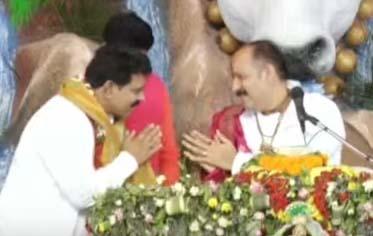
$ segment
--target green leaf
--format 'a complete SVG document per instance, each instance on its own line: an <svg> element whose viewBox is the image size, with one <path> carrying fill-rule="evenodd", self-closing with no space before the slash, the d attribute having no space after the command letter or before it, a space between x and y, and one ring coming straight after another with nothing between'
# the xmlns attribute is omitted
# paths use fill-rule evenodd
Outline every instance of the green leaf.
<svg viewBox="0 0 373 236"><path fill-rule="evenodd" d="M9 4L9 8L12 22L18 27L19 27L28 23L32 17L35 12L49 2L48 0L10 0Z"/></svg>

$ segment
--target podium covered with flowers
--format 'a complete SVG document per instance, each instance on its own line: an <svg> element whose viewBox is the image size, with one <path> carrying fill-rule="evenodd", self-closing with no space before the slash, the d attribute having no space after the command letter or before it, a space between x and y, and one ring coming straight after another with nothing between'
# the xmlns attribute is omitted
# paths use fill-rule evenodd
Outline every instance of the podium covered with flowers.
<svg viewBox="0 0 373 236"><path fill-rule="evenodd" d="M262 156L244 167L242 173L227 179L219 185L213 182L203 183L187 174L183 177L182 181L169 188L162 186L162 177L157 178L159 185L151 187L126 185L122 188L108 191L105 195L98 198L96 204L90 211L88 222L88 228L95 235L256 235L293 235L302 236L310 235L314 236L329 235L368 235L373 232L373 175L371 170L344 166L336 167L315 167L309 166L308 170L293 172L301 165L315 163L323 160L317 155L302 164L302 157L290 166L283 165L276 169L268 156Z"/></svg>

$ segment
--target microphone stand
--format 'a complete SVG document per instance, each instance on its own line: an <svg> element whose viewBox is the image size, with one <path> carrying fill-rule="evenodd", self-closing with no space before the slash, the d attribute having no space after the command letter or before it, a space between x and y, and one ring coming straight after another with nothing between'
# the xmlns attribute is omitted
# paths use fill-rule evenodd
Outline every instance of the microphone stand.
<svg viewBox="0 0 373 236"><path fill-rule="evenodd" d="M330 129L322 123L316 118L312 116L308 115L306 115L305 120L307 120L309 121L316 126L323 130L330 135L350 149L363 158L367 161L373 163L373 156L365 153L360 150L350 143L348 141L332 130Z"/></svg>

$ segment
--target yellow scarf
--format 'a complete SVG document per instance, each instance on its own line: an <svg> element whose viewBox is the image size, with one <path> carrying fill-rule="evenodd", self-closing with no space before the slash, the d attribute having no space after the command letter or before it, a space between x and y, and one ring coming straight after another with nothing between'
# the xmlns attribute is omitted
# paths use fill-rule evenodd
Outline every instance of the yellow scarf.
<svg viewBox="0 0 373 236"><path fill-rule="evenodd" d="M62 84L60 90L60 94L80 108L84 113L105 130L105 139L101 158L101 162L104 166L112 162L120 153L123 140L124 128L122 121L115 125L110 122L110 118L96 99L92 90L90 90L88 86L81 81L76 79L67 79ZM149 161L142 165L141 165L135 174L131 178L130 182L134 184L154 185L156 182L156 178Z"/></svg>

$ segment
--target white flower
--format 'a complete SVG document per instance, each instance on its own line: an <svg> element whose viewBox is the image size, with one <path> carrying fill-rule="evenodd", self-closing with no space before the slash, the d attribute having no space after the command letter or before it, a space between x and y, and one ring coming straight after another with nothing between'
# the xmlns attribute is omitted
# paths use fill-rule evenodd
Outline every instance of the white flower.
<svg viewBox="0 0 373 236"><path fill-rule="evenodd" d="M205 223L206 222L206 218L202 217L204 216L199 215L198 218L198 219L201 223Z"/></svg>
<svg viewBox="0 0 373 236"><path fill-rule="evenodd" d="M337 201L333 201L331 204L332 208L334 209L338 207L338 202Z"/></svg>
<svg viewBox="0 0 373 236"><path fill-rule="evenodd" d="M265 216L263 212L255 212L254 216L253 216L255 220L262 221L265 219Z"/></svg>
<svg viewBox="0 0 373 236"><path fill-rule="evenodd" d="M219 236L223 236L224 234L224 230L221 228L217 228L216 231L216 235Z"/></svg>
<svg viewBox="0 0 373 236"><path fill-rule="evenodd" d="M245 208L242 209L241 208L239 214L242 216L247 216L248 214L248 210Z"/></svg>
<svg viewBox="0 0 373 236"><path fill-rule="evenodd" d="M101 138L105 136L105 129L101 128L100 126L97 131L97 135L96 133L97 138Z"/></svg>
<svg viewBox="0 0 373 236"><path fill-rule="evenodd" d="M335 235L338 236L345 236L345 234L342 230L338 230L338 232L337 230Z"/></svg>
<svg viewBox="0 0 373 236"><path fill-rule="evenodd" d="M199 222L196 220L195 220L190 224L189 229L191 232L198 232L200 229Z"/></svg>
<svg viewBox="0 0 373 236"><path fill-rule="evenodd" d="M186 174L185 177L189 179L190 177L191 179L191 175L190 174Z"/></svg>
<svg viewBox="0 0 373 236"><path fill-rule="evenodd" d="M328 184L326 196L329 197L330 197L337 186L337 183L335 182L329 182Z"/></svg>
<svg viewBox="0 0 373 236"><path fill-rule="evenodd" d="M115 205L118 206L122 206L122 201L119 199L115 201Z"/></svg>
<svg viewBox="0 0 373 236"><path fill-rule="evenodd" d="M170 226L166 225L163 227L163 231L166 233L168 233L169 229L169 227Z"/></svg>
<svg viewBox="0 0 373 236"><path fill-rule="evenodd" d="M162 184L166 181L166 177L163 175L159 175L156 179L157 184L160 185L164 185Z"/></svg>
<svg viewBox="0 0 373 236"><path fill-rule="evenodd" d="M373 211L373 206L371 202L368 202L363 205L363 209L367 212L369 212Z"/></svg>
<svg viewBox="0 0 373 236"><path fill-rule="evenodd" d="M145 207L142 205L141 204L140 209L141 213L145 215L146 211Z"/></svg>
<svg viewBox="0 0 373 236"><path fill-rule="evenodd" d="M236 186L234 189L233 194L233 199L236 200L240 200L241 198L241 196L242 192L240 187Z"/></svg>
<svg viewBox="0 0 373 236"><path fill-rule="evenodd" d="M287 197L291 198L295 198L296 194L292 191L290 191L287 193Z"/></svg>
<svg viewBox="0 0 373 236"><path fill-rule="evenodd" d="M131 215L132 218L136 218L137 216L135 212L134 211Z"/></svg>
<svg viewBox="0 0 373 236"><path fill-rule="evenodd" d="M165 200L164 199L156 198L153 200L155 201L155 205L159 208L164 206Z"/></svg>
<svg viewBox="0 0 373 236"><path fill-rule="evenodd" d="M217 184L217 183L213 181L210 181L208 182L209 186L213 192L216 192L218 190L219 186L219 184Z"/></svg>
<svg viewBox="0 0 373 236"><path fill-rule="evenodd" d="M354 208L350 208L349 210L348 208L347 214L349 215L353 215L355 213Z"/></svg>
<svg viewBox="0 0 373 236"><path fill-rule="evenodd" d="M204 228L206 229L204 230L211 231L213 230L213 226L210 224L206 224Z"/></svg>
<svg viewBox="0 0 373 236"><path fill-rule="evenodd" d="M137 186L141 189L145 189L145 185L143 184L141 184Z"/></svg>
<svg viewBox="0 0 373 236"><path fill-rule="evenodd" d="M258 182L254 181L252 181L252 182L249 188L250 188L251 193L254 194L259 194L264 193L265 189L264 189L263 185Z"/></svg>
<svg viewBox="0 0 373 236"><path fill-rule="evenodd" d="M189 194L190 192L190 195L194 197L199 195L199 188L195 186L192 186L190 189Z"/></svg>
<svg viewBox="0 0 373 236"><path fill-rule="evenodd" d="M149 223L153 223L154 221L153 216L149 214L146 214L145 217L145 222Z"/></svg>
<svg viewBox="0 0 373 236"><path fill-rule="evenodd" d="M261 230L259 229L255 231L255 236L262 236L263 235Z"/></svg>
<svg viewBox="0 0 373 236"><path fill-rule="evenodd" d="M229 223L229 221L224 217L220 217L218 220L218 225L223 228L224 228L228 227Z"/></svg>
<svg viewBox="0 0 373 236"><path fill-rule="evenodd" d="M298 197L303 200L307 199L308 195L309 195L309 191L305 188L304 187L300 189L298 193Z"/></svg>
<svg viewBox="0 0 373 236"><path fill-rule="evenodd" d="M114 213L115 216L118 221L122 221L124 219L123 210L119 208L115 210Z"/></svg>
<svg viewBox="0 0 373 236"><path fill-rule="evenodd" d="M295 181L292 177L289 181L290 186L294 186L295 185Z"/></svg>
<svg viewBox="0 0 373 236"><path fill-rule="evenodd" d="M111 226L115 225L116 221L116 216L115 215L111 215L109 218L110 225L113 225Z"/></svg>
<svg viewBox="0 0 373 236"><path fill-rule="evenodd" d="M176 193L180 195L184 195L186 191L185 187L179 182L176 183L176 184L172 186L172 190Z"/></svg>
<svg viewBox="0 0 373 236"><path fill-rule="evenodd" d="M364 188L365 192L369 193L373 191L373 179L371 179L363 183Z"/></svg>

